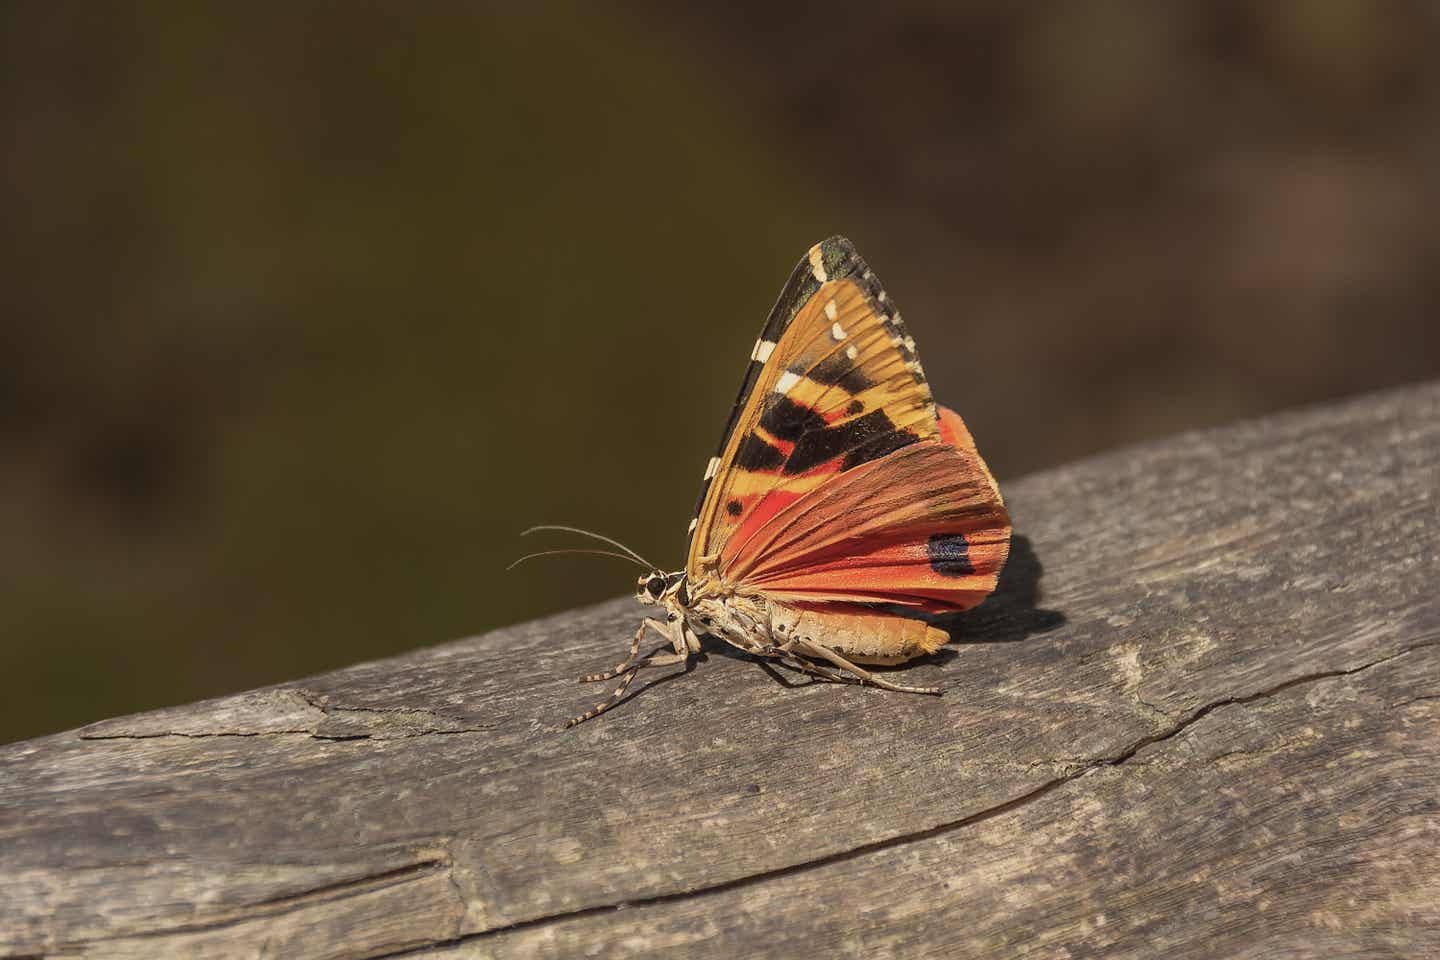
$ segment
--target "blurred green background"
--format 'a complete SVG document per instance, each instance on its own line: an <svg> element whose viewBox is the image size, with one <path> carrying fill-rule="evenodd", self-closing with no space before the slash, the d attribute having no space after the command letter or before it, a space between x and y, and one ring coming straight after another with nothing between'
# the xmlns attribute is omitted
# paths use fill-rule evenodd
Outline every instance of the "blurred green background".
<svg viewBox="0 0 1440 960"><path fill-rule="evenodd" d="M0 7L4 276L0 294L0 742L112 715L249 687L483 631L630 590L633 569L576 557L504 573L531 522L573 522L611 533L676 566L693 498L758 328L789 269L810 244L835 231L851 236L904 309L939 397L963 411L1001 480L1128 442L1439 374L1440 38L1433 5L1367 2L826 4L810 11L750 1L703 13L652 5L10 2Z"/></svg>

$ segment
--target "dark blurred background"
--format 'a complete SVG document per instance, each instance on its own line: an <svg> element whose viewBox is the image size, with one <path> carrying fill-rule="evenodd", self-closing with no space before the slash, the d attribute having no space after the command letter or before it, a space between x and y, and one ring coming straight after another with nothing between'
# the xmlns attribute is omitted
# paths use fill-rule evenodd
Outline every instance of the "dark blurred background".
<svg viewBox="0 0 1440 960"><path fill-rule="evenodd" d="M809 10L750 1L682 15L668 5L7 3L0 7L0 99L4 112L0 339L0 741L282 679L434 643L629 591L635 570L611 561L564 559L504 572L530 522L574 522L617 535L665 564L680 565L684 524L755 335L787 272L810 244L835 231L850 235L905 311L939 397L963 411L1001 480L1118 445L1440 374L1440 111L1440 38L1433 5L1371 2L826 4Z"/></svg>

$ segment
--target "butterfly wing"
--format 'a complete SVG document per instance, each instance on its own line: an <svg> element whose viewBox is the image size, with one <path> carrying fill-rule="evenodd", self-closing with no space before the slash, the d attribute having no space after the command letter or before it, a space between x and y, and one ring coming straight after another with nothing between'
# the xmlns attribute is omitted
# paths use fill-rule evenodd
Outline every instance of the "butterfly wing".
<svg viewBox="0 0 1440 960"><path fill-rule="evenodd" d="M791 275L752 353L752 360L717 455L710 462L690 533L686 572L693 584L714 573L738 531L772 516L833 477L906 446L939 437L936 409L909 335L878 281L847 239L835 237L813 246Z"/></svg>
<svg viewBox="0 0 1440 960"><path fill-rule="evenodd" d="M692 531L686 571L693 585L714 577L736 589L795 603L889 603L936 611L969 608L991 593L1008 551L1010 525L996 485L959 416L934 404L913 344L889 298L848 241L835 237L813 248L791 276L752 354L753 361L717 456L711 460Z"/></svg>

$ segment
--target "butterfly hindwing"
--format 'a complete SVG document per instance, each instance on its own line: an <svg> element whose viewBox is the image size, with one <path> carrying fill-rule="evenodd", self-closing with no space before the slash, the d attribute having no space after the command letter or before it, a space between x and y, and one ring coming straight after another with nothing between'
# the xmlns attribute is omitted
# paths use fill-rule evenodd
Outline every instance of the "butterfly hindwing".
<svg viewBox="0 0 1440 960"><path fill-rule="evenodd" d="M837 604L888 603L935 613L973 607L994 590L1008 553L1011 528L997 488L957 415L943 409L944 437L922 441L847 472L839 482L826 483L736 534L729 543L741 545L723 556L723 578L740 591L761 594L775 601Z"/></svg>
<svg viewBox="0 0 1440 960"><path fill-rule="evenodd" d="M937 413L910 337L886 293L847 240L835 237L813 247L791 275L752 353L752 360L717 456L711 461L691 532L687 572L697 580L740 546L730 540L739 531L750 530L834 477L912 444L938 438Z"/></svg>

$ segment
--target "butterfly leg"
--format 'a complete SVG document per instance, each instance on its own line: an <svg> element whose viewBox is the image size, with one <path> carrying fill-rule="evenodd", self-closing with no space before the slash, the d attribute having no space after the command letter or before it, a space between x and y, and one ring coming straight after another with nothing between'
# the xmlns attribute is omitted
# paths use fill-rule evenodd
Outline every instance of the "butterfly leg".
<svg viewBox="0 0 1440 960"><path fill-rule="evenodd" d="M914 687L891 683L859 667L836 652L821 645L804 640L794 640L782 645L780 649L810 657L819 657L847 671L856 677L883 689L899 692L938 695L942 691L937 687Z"/></svg>
<svg viewBox="0 0 1440 960"><path fill-rule="evenodd" d="M778 659L781 663L808 674L836 683L853 683L860 682L856 679L849 678L820 666L804 658L791 655L780 655Z"/></svg>
<svg viewBox="0 0 1440 960"><path fill-rule="evenodd" d="M628 687L636 675L636 671L632 670L625 673L619 685L606 700L598 704L592 709L572 718L566 722L565 727L567 729L593 718L614 706L622 699Z"/></svg>
<svg viewBox="0 0 1440 960"><path fill-rule="evenodd" d="M591 684L608 679L613 679L627 671L639 653L639 642L645 638L645 628L660 629L660 622L645 617L639 624L639 629L635 631L635 639L631 641L631 653L614 669L598 674L587 674L580 679L581 684Z"/></svg>
<svg viewBox="0 0 1440 960"><path fill-rule="evenodd" d="M686 653L649 657L632 666L623 676L620 683L607 699L590 710L567 721L565 725L567 729L585 721L591 719L608 710L620 702L640 669L663 666L686 662L690 654Z"/></svg>
<svg viewBox="0 0 1440 960"><path fill-rule="evenodd" d="M677 624L673 634L668 625L647 617L637 632L626 660L611 673L581 677L582 681L610 679L617 675L622 677L621 682L608 698L590 710L567 721L565 725L567 729L601 714L620 702L640 669L682 663L688 661L690 654L683 631ZM676 653L665 655L652 655L638 662L634 661L646 627L653 629L669 640L676 649Z"/></svg>
<svg viewBox="0 0 1440 960"><path fill-rule="evenodd" d="M663 624L652 618L645 618L637 630L630 647L629 653L625 660L610 671L582 676L578 682L597 682L612 679L619 676L629 670L637 657L644 633L648 627L657 631L668 640L671 639L666 632Z"/></svg>

